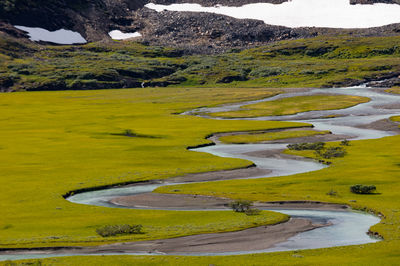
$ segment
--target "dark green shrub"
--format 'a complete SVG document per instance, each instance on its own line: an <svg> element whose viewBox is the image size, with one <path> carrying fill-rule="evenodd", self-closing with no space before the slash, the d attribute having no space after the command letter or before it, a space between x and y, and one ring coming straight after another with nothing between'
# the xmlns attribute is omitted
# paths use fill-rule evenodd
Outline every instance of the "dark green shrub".
<svg viewBox="0 0 400 266"><path fill-rule="evenodd" d="M251 216L259 215L261 212L261 210L259 209L253 208L251 208L245 211L245 213L246 215Z"/></svg>
<svg viewBox="0 0 400 266"><path fill-rule="evenodd" d="M332 196L337 196L338 193L336 193L338 192L332 189L327 193L326 192L327 195Z"/></svg>
<svg viewBox="0 0 400 266"><path fill-rule="evenodd" d="M134 133L131 129L127 129L124 131L124 135L126 136L133 137L137 135L138 134Z"/></svg>
<svg viewBox="0 0 400 266"><path fill-rule="evenodd" d="M358 194L374 194L376 191L376 186L372 185L364 185L358 184L350 187L350 191L353 193Z"/></svg>
<svg viewBox="0 0 400 266"><path fill-rule="evenodd" d="M315 143L306 143L290 144L286 147L289 149L292 150L321 150L325 147L325 143L323 142L319 142Z"/></svg>
<svg viewBox="0 0 400 266"><path fill-rule="evenodd" d="M142 138L152 138L156 139L159 138L163 138L159 136L155 136L142 134L137 133L130 129L125 129L121 135L121 133L117 134L111 134L114 135L125 136L129 137Z"/></svg>
<svg viewBox="0 0 400 266"><path fill-rule="evenodd" d="M346 139L344 140L340 143L340 145L345 146L350 146L350 141Z"/></svg>
<svg viewBox="0 0 400 266"><path fill-rule="evenodd" d="M117 236L120 235L139 234L143 234L142 229L142 225L135 225L123 224L121 225L110 225L106 226L96 229L96 233L103 237Z"/></svg>
<svg viewBox="0 0 400 266"><path fill-rule="evenodd" d="M236 212L245 212L249 210L253 204L253 202L245 200L238 200L233 202L232 202L228 205Z"/></svg>
<svg viewBox="0 0 400 266"><path fill-rule="evenodd" d="M344 157L347 153L345 149L341 147L330 147L325 150L322 151L321 149L318 153L318 155L319 155L326 159L342 157Z"/></svg>

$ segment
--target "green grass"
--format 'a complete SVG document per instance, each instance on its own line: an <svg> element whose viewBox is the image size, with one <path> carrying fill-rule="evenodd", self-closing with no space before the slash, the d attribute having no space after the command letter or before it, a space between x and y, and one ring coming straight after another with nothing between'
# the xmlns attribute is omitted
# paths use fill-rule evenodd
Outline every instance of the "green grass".
<svg viewBox="0 0 400 266"><path fill-rule="evenodd" d="M140 87L144 81L145 86L226 87L267 87L271 88L282 87L337 87L346 84L362 83L367 80L384 78L400 71L400 36L382 37L358 37L342 36L330 37L326 36L306 39L283 41L269 44L262 47L217 55L202 55L182 56L182 51L172 48L147 46L132 42L93 43L80 46L42 46L25 42L0 35L0 88L6 91L15 90L21 91L28 90L103 89L129 87Z"/></svg>
<svg viewBox="0 0 400 266"><path fill-rule="evenodd" d="M390 93L399 94L400 94L400 87L394 87L390 89L385 90L387 91L386 92Z"/></svg>
<svg viewBox="0 0 400 266"><path fill-rule="evenodd" d="M396 117L391 117L390 119L395 122L400 122L400 116L394 116ZM400 128L400 125L399 126Z"/></svg>
<svg viewBox="0 0 400 266"><path fill-rule="evenodd" d="M316 110L325 110L342 109L354 106L358 104L368 102L370 98L356 96L342 95L315 95L311 96L299 96L258 103L244 106L241 107L244 110L214 113L211 116L228 118L247 117L273 116L286 115L290 115L298 113Z"/></svg>
<svg viewBox="0 0 400 266"><path fill-rule="evenodd" d="M219 138L221 142L235 144L254 143L266 141L278 140L283 139L303 137L319 135L330 134L330 131L325 131L303 130L290 130L286 131L270 132L264 133L260 133L233 135L223 136Z"/></svg>
<svg viewBox="0 0 400 266"><path fill-rule="evenodd" d="M84 206L69 203L61 198L61 194L69 190L119 182L155 178L164 178L186 172L197 172L244 166L246 162L235 160L219 158L204 154L185 151L186 146L208 142L202 138L210 132L221 131L258 129L285 125L273 122L237 121L219 121L172 115L171 113L202 105L213 105L219 102L235 101L240 94L233 90L233 99L224 89L221 98L216 99L221 89L208 90L206 95L204 89L182 90L155 89L85 92L2 94L0 107L5 115L1 121L3 129L0 133L4 141L1 145L2 159L0 163L3 175L1 186L8 188L1 194L2 224L1 239L2 247L13 246L41 246L67 244L94 244L100 242L94 235L95 228L106 224L143 223L147 239L166 237L210 231L209 225L222 230L236 230L239 226L236 221L255 217L234 216L241 214L216 212L174 212L123 210ZM382 242L366 245L281 253L215 257L143 256L82 257L54 258L39 261L45 265L122 265L130 264L137 265L209 265L267 265L396 265L399 259L398 247L400 243L400 212L398 201L400 194L400 146L400 135L377 140L353 141L347 149L348 155L343 158L332 159L333 165L323 170L286 177L251 180L236 180L158 188L158 192L169 193L191 193L261 201L302 200L313 200L349 204L354 208L382 213L384 217L381 223L371 229L386 238ZM358 195L350 193L350 186L359 183L376 185L380 195ZM164 136L160 139L141 139L110 135L109 132L120 132L129 127L141 134ZM110 241L129 241L137 239L120 237ZM314 156L305 152L296 152L297 155ZM331 190L337 191L336 196L326 195ZM70 238L66 239L49 239L53 236ZM280 218L264 213L271 219ZM177 103L170 103L170 95ZM255 94L263 91L254 89Z"/></svg>
<svg viewBox="0 0 400 266"><path fill-rule="evenodd" d="M252 163L247 161L222 158L186 150L187 146L209 143L204 137L215 132L258 130L305 125L300 123L236 121L219 121L173 114L192 108L249 99L257 99L276 94L278 90L252 89L170 89L142 89L116 90L18 93L0 95L1 128L0 135L0 171L2 175L0 185L3 189L0 195L0 243L0 248L72 245L89 245L114 242L164 238L209 232L229 231L283 220L285 216L269 213L252 217L231 212L187 212L115 209L74 204L65 200L61 195L74 190L142 180L161 179L193 173L245 167ZM104 225L142 224L145 234L105 238L96 235L96 229ZM131 137L120 135L127 129L131 129L137 136ZM150 138L140 136L158 136Z"/></svg>
<svg viewBox="0 0 400 266"><path fill-rule="evenodd" d="M342 158L332 159L333 163L331 167L318 171L285 177L251 180L238 180L214 182L157 188L158 193L173 193L177 190L181 193L191 193L195 192L204 195L220 196L235 199L243 199L261 201L304 200L330 202L347 204L356 209L371 211L375 213L381 213L384 217L381 223L372 227L372 231L377 232L385 238L384 242L365 246L359 248L360 257L369 257L371 261L384 264L392 261L393 256L399 256L397 251L400 238L400 211L397 199L400 197L400 160L400 135L376 140L360 141L352 141L351 146L345 147L349 154ZM379 195L358 195L350 193L350 186L356 184L367 184L376 185ZM350 252L346 253L348 257L339 258L338 249L322 250L317 257L335 255L339 260L345 260L353 258ZM386 254L384 261L379 261L369 255L376 253ZM291 154L313 157L310 152L302 152L290 151ZM326 193L332 190L337 191L336 196L331 196ZM346 252L355 248L340 248ZM266 260L270 255L265 255Z"/></svg>
<svg viewBox="0 0 400 266"><path fill-rule="evenodd" d="M29 260L21 261L15 264L3 262L3 264L8 266L15 265L27 265L21 263L42 263L40 265L86 265L90 266L105 265L179 265L185 266L188 265L214 265L218 266L227 265L294 265L347 265L351 266L356 265L397 265L400 258L396 245L400 245L400 241L394 241L390 243L384 242L373 244L359 246L337 247L328 249L306 250L291 252L282 252L266 254L257 254L234 256L214 256L210 257L204 256L202 257L166 256L84 256L61 258L52 258L40 260Z"/></svg>

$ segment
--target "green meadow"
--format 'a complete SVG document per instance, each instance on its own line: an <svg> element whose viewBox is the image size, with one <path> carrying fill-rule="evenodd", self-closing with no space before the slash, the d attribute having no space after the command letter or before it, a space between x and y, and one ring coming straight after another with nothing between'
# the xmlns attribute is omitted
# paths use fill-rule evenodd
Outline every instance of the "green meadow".
<svg viewBox="0 0 400 266"><path fill-rule="evenodd" d="M354 141L347 147L348 153L347 157L334 159L331 167L315 172L308 173L285 177L251 180L238 180L224 181L159 188L157 192L170 193L188 193L228 197L234 199L244 198L257 201L292 200L312 200L348 204L354 208L383 215L382 222L370 229L374 232L378 232L385 240L372 244L312 250L233 256L201 257L163 256L117 256L52 258L40 260L28 260L29 263L41 263L41 265L74 265L78 264L93 265L245 265L369 265L397 265L400 258L398 250L400 243L400 208L398 203L400 180L399 162L400 154L400 136L395 136L377 140L359 141ZM358 195L350 193L349 187L356 183L371 184L376 184L378 194L372 195ZM295 152L298 156L303 152ZM335 190L336 194L328 193ZM307 152L303 155L309 156Z"/></svg>
<svg viewBox="0 0 400 266"><path fill-rule="evenodd" d="M382 37L320 36L315 38L283 41L273 43L260 47L241 51L235 50L216 55L186 55L180 49L147 46L140 43L132 42L92 43L80 46L43 46L0 35L0 88L5 91L70 90L124 88L140 87L143 83L146 87L157 86L200 87L282 87L286 88L305 87L332 87L359 84L367 80L392 77L394 73L400 73L400 36Z"/></svg>
<svg viewBox="0 0 400 266"><path fill-rule="evenodd" d="M208 106L245 99L257 99L274 95L280 91L269 89L249 89L245 91L238 89L127 89L122 90L47 92L0 94L0 110L3 115L0 121L1 155L0 168L2 174L0 200L1 217L0 222L0 248L78 245L91 245L111 242L166 238L200 233L229 231L278 222L288 218L284 215L264 212L261 216L248 216L230 212L184 212L114 209L74 204L65 200L62 195L75 190L154 179L161 179L193 173L245 167L252 163L247 161L226 159L186 150L188 146L208 143L205 137L214 132L220 132L295 127L305 125L298 123L276 122L219 121L176 114L195 107ZM103 238L96 234L96 228L114 224L142 224L145 234ZM122 134L128 129L136 133L132 138Z"/></svg>
<svg viewBox="0 0 400 266"><path fill-rule="evenodd" d="M328 131L303 130L290 130L286 131L270 132L265 133L261 133L243 134L223 136L218 139L225 143L237 144L254 143L266 141L278 140L283 139L303 137L328 134L332 132Z"/></svg>
<svg viewBox="0 0 400 266"><path fill-rule="evenodd" d="M236 118L243 118L252 117L269 116L290 115L315 110L326 110L341 109L351 107L361 103L369 102L369 99L365 97L342 95L314 95L312 96L299 96L287 98L247 105L240 107L244 110L214 113L210 115L215 117Z"/></svg>
<svg viewBox="0 0 400 266"><path fill-rule="evenodd" d="M136 43L116 42L110 45L96 43L80 46L43 46L0 38L0 86L7 91L74 90L55 92L20 92L0 95L0 155L0 185L3 189L0 195L0 248L46 247L88 245L167 238L204 233L233 231L256 226L272 224L287 220L287 215L264 211L256 216L224 211L200 212L115 209L69 203L63 196L71 191L181 176L186 174L248 167L251 162L189 151L187 147L211 143L204 137L217 132L254 131L303 127L310 125L288 122L217 120L178 115L184 111L200 107L265 98L284 93L284 89L262 89L253 87L316 87L339 86L368 79L388 76L400 71L400 37L376 37L360 38L344 37L325 37L277 42L263 47L208 56L184 55L177 49L148 46ZM400 241L400 136L376 140L352 141L345 157L333 159L330 167L314 172L285 177L251 180L233 180L158 188L157 192L207 195L261 201L309 200L347 204L354 208L383 215L382 222L370 229L385 239L375 244L302 251L217 257L146 256L101 256L54 258L21 262L0 262L5 265L33 264L44 265L308 265L396 265L400 259L399 247ZM226 117L246 117L293 114L306 111L346 108L369 100L362 97L332 95L285 99L247 106L243 110L217 114ZM308 130L267 133L246 134L222 137L223 142L243 143L327 133ZM98 227L120 224L142 224L144 234L102 238L95 233ZM357 184L376 185L378 194L358 195L350 193L350 186ZM166 88L149 88L84 91L80 89L140 87L143 82L147 86L170 86ZM292 154L314 158L314 152L286 151ZM390 89L389 93L400 93L399 87ZM400 117L393 117L393 121L400 121Z"/></svg>
<svg viewBox="0 0 400 266"><path fill-rule="evenodd" d="M326 265L340 264L349 265L356 262L360 265L395 265L395 261L399 259L398 247L400 242L400 206L398 202L400 195L400 135L376 140L358 141L352 141L350 146L346 147L348 153L345 157L332 159L333 164L328 168L318 171L285 177L251 180L237 180L166 187L159 188L156 192L165 193L183 193L187 194L194 193L232 198L233 199L245 198L249 200L263 201L301 200L330 202L350 205L352 208L383 215L382 221L370 229L383 237L384 241L373 244L349 247L326 249L315 251L300 251L295 253L302 256L306 259L292 258L291 253L255 255L259 259L258 263L262 264L262 257L266 260L275 258L273 265L279 264L283 265L292 262L296 265L317 264L326 259ZM378 194L370 195L357 195L350 192L350 186L357 184L376 185ZM291 154L313 157L313 152L290 151ZM221 261L216 264L229 264ZM244 264L247 258L242 257ZM194 263L197 259L192 259Z"/></svg>

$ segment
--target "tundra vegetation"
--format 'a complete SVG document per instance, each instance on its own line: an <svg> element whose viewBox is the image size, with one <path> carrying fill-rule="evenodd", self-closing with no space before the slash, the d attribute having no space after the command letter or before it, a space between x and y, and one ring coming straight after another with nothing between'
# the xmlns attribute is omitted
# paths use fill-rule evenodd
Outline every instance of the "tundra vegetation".
<svg viewBox="0 0 400 266"><path fill-rule="evenodd" d="M372 261L377 265L393 265L400 258L397 250L400 243L400 212L397 199L400 195L400 174L399 170L400 146L400 136L395 136L374 140L352 141L350 146L346 146L347 156L329 159L334 163L329 167L318 171L294 175L294 176L274 178L223 181L208 183L180 185L168 187L161 187L155 190L159 193L176 193L189 194L193 193L237 199L244 199L254 201L286 201L298 200L330 202L349 205L355 209L381 214L382 222L372 227L371 231L376 232L383 237L384 241L366 245L281 253L231 257L218 257L207 260L208 263L223 265L240 261L246 262L250 261L255 265L261 265L269 260L273 260L275 265L302 264L349 265L356 263L368 265ZM379 193L371 197L352 193L349 188L355 184L369 184L374 183L379 189ZM289 150L285 152L290 154L318 159L312 150ZM178 258L179 263L185 262L201 265L206 259L198 257L196 258ZM340 146L340 142L326 144L326 146ZM172 258L159 258L160 261L171 262Z"/></svg>
<svg viewBox="0 0 400 266"><path fill-rule="evenodd" d="M108 237L112 236L125 235L137 234L141 234L145 233L142 230L143 226L139 224L137 225L121 224L123 225L107 225L103 227L96 229L96 233L103 237Z"/></svg>
<svg viewBox="0 0 400 266"><path fill-rule="evenodd" d="M5 91L67 90L100 89L161 86L212 87L327 87L358 84L374 79L398 76L400 72L400 37L325 37L276 42L262 47L239 51L234 50L220 55L183 55L183 51L173 48L153 47L133 42L91 43L80 46L44 46L21 41L7 37L0 38L0 88Z"/></svg>
<svg viewBox="0 0 400 266"><path fill-rule="evenodd" d="M163 264L168 265L202 265L211 263L217 265L247 264L250 260L253 265L264 265L269 261L273 261L272 265L286 265L290 264L313 265L319 264L324 265L355 265L370 265L372 261L374 265L396 265L399 259L398 248L400 244L400 212L397 200L400 196L399 188L400 182L398 158L400 157L400 136L394 136L376 140L353 141L348 148L348 155L344 158L333 158L334 163L331 167L315 172L305 173L287 177L271 178L252 180L235 180L198 184L191 184L159 188L156 192L167 193L199 194L226 197L236 200L244 199L254 201L311 200L344 204L349 205L356 209L381 214L382 222L372 227L370 231L379 233L385 240L373 244L354 246L338 247L323 249L234 256L201 257L183 256L131 256L95 257L89 256L83 257L53 258L41 260L29 260L30 263L39 262L45 264L57 265L81 263L88 265L130 264L141 265ZM364 195L351 193L349 187L355 184L367 184L374 182L379 188L380 193L371 197ZM303 151L287 151L292 154L308 156L313 156L313 152Z"/></svg>
<svg viewBox="0 0 400 266"><path fill-rule="evenodd" d="M332 132L327 131L303 130L286 130L288 131L283 131L271 132L261 133L243 134L223 136L218 139L225 143L239 144L252 143L284 139L293 138L306 137L310 136L330 134Z"/></svg>
<svg viewBox="0 0 400 266"><path fill-rule="evenodd" d="M252 117L271 116L290 115L315 110L327 110L348 108L358 104L368 102L369 98L357 96L343 95L315 95L311 96L299 96L263 102L242 106L242 110L212 113L211 116L229 118L245 118Z"/></svg>
<svg viewBox="0 0 400 266"><path fill-rule="evenodd" d="M350 191L353 193L358 194L374 194L376 191L376 186L372 185L364 185L358 184L350 187Z"/></svg>
<svg viewBox="0 0 400 266"><path fill-rule="evenodd" d="M189 109L238 101L259 99L282 93L279 89L262 89L250 88L256 86L281 87L319 87L358 83L376 77L392 76L400 70L400 37L364 38L341 37L337 38L318 37L307 40L285 41L263 47L215 56L181 56L180 50L119 42L107 46L100 43L79 46L49 47L17 42L11 39L0 39L0 86L4 91L86 89L155 86L173 86L169 88L146 88L114 90L47 92L31 92L0 95L1 127L0 138L4 140L0 145L2 156L0 186L6 188L0 195L0 207L2 211L0 223L0 248L88 245L167 238L204 233L232 231L262 225L274 224L289 219L286 215L264 211L255 216L234 212L189 212L115 209L74 204L61 197L71 191L156 179L164 179L185 174L248 167L252 162L187 151L186 147L209 143L205 136L217 132L260 130L308 126L300 123L282 122L213 120L196 117L173 115ZM396 265L400 259L398 248L400 244L400 210L398 204L400 180L399 162L400 154L400 136L394 136L376 140L353 141L349 147L338 143L325 144L321 150L337 147L346 148L346 157L331 157L332 166L321 170L287 177L224 181L161 187L156 192L219 196L234 200L263 201L307 200L347 204L354 208L382 215L382 222L370 229L383 237L384 241L367 245L278 253L215 257L148 256L86 256L25 261L24 263L60 265L64 264L105 265L119 264L152 265L203 265L207 264L224 265L244 264L263 265L268 262L278 265L356 265L371 264ZM379 186L379 194L368 196L352 193L349 188L355 184L372 184ZM132 225L132 220L145 234L118 234L102 237L96 230L124 232L125 225ZM292 149L286 153L320 159L313 149ZM314 101L290 113L320 108ZM331 108L344 108L369 99L357 99L349 105ZM177 86L198 87L204 88L178 88ZM289 112L278 108L282 114Z"/></svg>
<svg viewBox="0 0 400 266"><path fill-rule="evenodd" d="M158 88L154 89L139 89L53 92L26 92L0 95L1 127L1 139L0 150L2 155L0 165L2 176L0 184L4 189L0 195L0 208L2 212L0 222L0 248L54 246L91 245L117 242L167 238L193 234L229 231L278 222L287 219L286 215L264 212L256 216L247 216L232 212L192 212L115 209L82 205L69 202L62 197L71 191L153 179L163 179L184 174L237 168L249 166L252 162L218 157L186 150L188 146L210 143L205 137L214 132L224 132L297 127L308 124L283 122L217 121L201 118L174 114L193 108L237 101L244 98L251 99L265 98L280 91L272 89L199 89ZM119 235L102 238L95 230L104 226L141 224L145 234Z"/></svg>

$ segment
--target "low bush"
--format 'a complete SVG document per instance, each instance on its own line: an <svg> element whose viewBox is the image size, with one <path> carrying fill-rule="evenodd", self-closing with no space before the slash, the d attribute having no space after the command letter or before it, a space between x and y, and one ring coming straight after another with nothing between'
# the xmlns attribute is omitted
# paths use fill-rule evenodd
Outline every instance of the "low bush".
<svg viewBox="0 0 400 266"><path fill-rule="evenodd" d="M320 150L324 149L325 145L325 143L323 142L319 142L315 143L307 143L289 144L287 147L288 149L293 150L299 150L297 151L304 150Z"/></svg>
<svg viewBox="0 0 400 266"><path fill-rule="evenodd" d="M251 216L259 215L261 212L261 210L256 208L251 208L245 211L245 213L246 215Z"/></svg>
<svg viewBox="0 0 400 266"><path fill-rule="evenodd" d="M334 158L343 157L347 154L346 150L342 147L330 147L325 150L318 150L316 151L317 155L322 157L325 159L329 159Z"/></svg>
<svg viewBox="0 0 400 266"><path fill-rule="evenodd" d="M236 212L244 212L249 211L251 207L253 204L253 202L245 200L239 200L232 202L228 205Z"/></svg>
<svg viewBox="0 0 400 266"><path fill-rule="evenodd" d="M124 224L120 225L109 225L96 229L96 233L103 237L117 236L120 235L139 234L143 234L142 229L142 225L135 225Z"/></svg>
<svg viewBox="0 0 400 266"><path fill-rule="evenodd" d="M338 192L332 189L330 191L326 193L326 195L333 196L337 196L338 193L336 193Z"/></svg>
<svg viewBox="0 0 400 266"><path fill-rule="evenodd" d="M345 146L350 146L350 141L346 139L344 140L340 143L340 145Z"/></svg>
<svg viewBox="0 0 400 266"><path fill-rule="evenodd" d="M135 138L152 138L156 139L159 138L163 138L160 136L154 136L150 135L142 134L137 133L130 129L126 129L121 133L111 133L111 135L122 136L130 137Z"/></svg>
<svg viewBox="0 0 400 266"><path fill-rule="evenodd" d="M358 194L374 194L376 191L376 186L372 185L364 185L358 184L350 187L350 191L353 193Z"/></svg>

